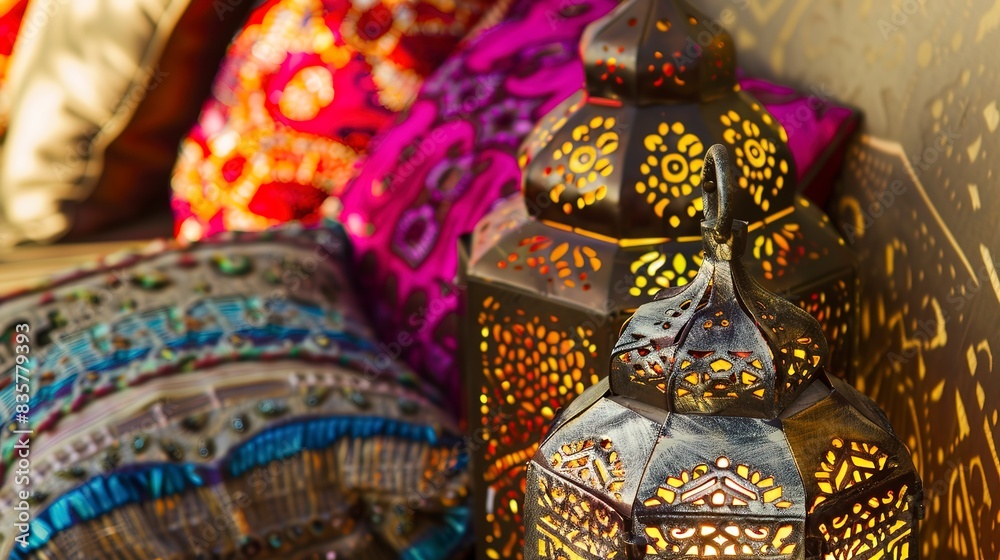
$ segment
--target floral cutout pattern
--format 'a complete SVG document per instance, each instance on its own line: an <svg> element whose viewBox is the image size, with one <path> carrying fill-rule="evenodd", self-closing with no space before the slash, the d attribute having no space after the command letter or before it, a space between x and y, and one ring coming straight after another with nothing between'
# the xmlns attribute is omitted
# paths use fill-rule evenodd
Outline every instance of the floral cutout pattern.
<svg viewBox="0 0 1000 560"><path fill-rule="evenodd" d="M672 227L678 227L682 220L689 220L702 211L702 198L696 190L700 184L705 148L704 144L698 136L687 131L682 121L669 124L664 122L659 125L655 134L649 134L642 141L649 155L639 168L643 178L635 184L636 193L645 196L646 202L652 205L657 216L661 218L666 218ZM667 215L666 209L676 199L683 199L686 203L685 216L675 215Z"/></svg>
<svg viewBox="0 0 1000 560"><path fill-rule="evenodd" d="M776 196L790 179L790 163L778 155L778 147L767 129L776 129L781 142L787 142L788 138L783 126L778 123L755 102L752 107L755 112L754 117L743 116L732 110L720 116L720 121L726 128L722 137L733 149L735 166L740 170L738 181L739 187L748 190L754 201L763 211L771 210L769 197ZM773 185L770 192L764 192L767 184Z"/></svg>

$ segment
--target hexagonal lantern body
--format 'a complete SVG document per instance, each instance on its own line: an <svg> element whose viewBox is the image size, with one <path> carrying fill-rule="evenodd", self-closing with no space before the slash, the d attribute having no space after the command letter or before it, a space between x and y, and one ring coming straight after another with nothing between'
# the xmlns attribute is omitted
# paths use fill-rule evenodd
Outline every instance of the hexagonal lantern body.
<svg viewBox="0 0 1000 560"><path fill-rule="evenodd" d="M470 424L477 445L473 454L474 478L485 481L475 489L474 502L481 558L515 558L520 550L525 461L532 456L556 410L602 378L622 322L661 289L682 286L694 280L703 257L697 216L703 209L698 190L706 148L717 141L731 148L741 178L731 201L748 223L748 269L772 291L786 294L819 317L838 361L831 368L840 375L848 372L851 356L851 306L857 292L855 259L823 213L796 193L796 172L784 129L752 97L740 91L735 81L735 59L731 37L687 4L677 0L630 0L588 29L580 46L586 69L586 88L547 115L522 147L523 197L506 201L480 222L463 252L463 278L466 289L464 364Z"/></svg>
<svg viewBox="0 0 1000 560"><path fill-rule="evenodd" d="M625 326L612 354L610 377L587 390L555 418L551 430L528 465L524 556L529 559L650 559L655 558L814 559L835 560L916 557L922 486L908 452L875 404L826 370L827 346L819 323L804 311L761 288L742 264L748 224L731 220L725 185L729 185L724 147L715 145L708 153L704 177L706 220L702 222L705 257L697 276L685 286L662 291L653 302L642 305Z"/></svg>

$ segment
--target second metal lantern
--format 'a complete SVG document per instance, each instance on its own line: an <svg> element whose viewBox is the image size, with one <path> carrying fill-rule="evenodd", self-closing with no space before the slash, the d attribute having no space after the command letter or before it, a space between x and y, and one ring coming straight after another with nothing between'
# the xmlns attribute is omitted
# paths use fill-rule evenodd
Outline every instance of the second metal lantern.
<svg viewBox="0 0 1000 560"><path fill-rule="evenodd" d="M916 559L922 488L909 454L877 406L846 383L826 373L827 344L817 321L793 304L762 289L741 263L747 240L747 223L730 219L725 149L718 145L709 150L703 182L706 220L702 224L705 259L696 277L685 287L665 290L652 302L641 306L624 328L614 349L609 379L589 389L556 418L551 431L528 466L524 556L530 560L667 559L716 558L785 560Z"/></svg>
<svg viewBox="0 0 1000 560"><path fill-rule="evenodd" d="M600 379L623 320L660 290L692 282L702 261L698 215L701 211L700 174L707 147L720 141L732 150L741 178L732 203L749 222L750 272L771 290L788 296L818 315L839 361L833 371L845 373L850 359L849 327L856 275L853 258L822 212L796 193L796 174L785 131L753 98L739 91L735 78L735 55L731 37L683 1L671 0L630 0L588 29L580 47L586 70L586 88L549 114L525 145L523 199L508 201L478 224L464 256L466 295L464 370L473 441L473 477L478 481L473 502L481 558L515 558L520 556L524 468L557 410Z"/></svg>

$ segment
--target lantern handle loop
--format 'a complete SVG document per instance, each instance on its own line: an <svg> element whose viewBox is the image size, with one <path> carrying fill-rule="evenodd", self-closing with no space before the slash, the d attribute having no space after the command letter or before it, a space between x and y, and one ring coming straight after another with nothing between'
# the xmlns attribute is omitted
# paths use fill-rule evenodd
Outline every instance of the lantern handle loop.
<svg viewBox="0 0 1000 560"><path fill-rule="evenodd" d="M706 222L712 223L712 228L715 239L720 244L732 242L732 208L731 201L734 188L730 172L729 154L726 148L721 144L715 144L708 149L702 170L701 179L701 184L703 192L703 209Z"/></svg>

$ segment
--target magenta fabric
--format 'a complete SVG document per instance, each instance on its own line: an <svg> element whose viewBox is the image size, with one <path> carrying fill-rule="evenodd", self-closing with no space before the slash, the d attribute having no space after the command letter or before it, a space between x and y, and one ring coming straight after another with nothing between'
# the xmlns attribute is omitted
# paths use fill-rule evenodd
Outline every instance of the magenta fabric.
<svg viewBox="0 0 1000 560"><path fill-rule="evenodd" d="M457 239L469 231L500 200L519 191L521 175L516 156L518 146L542 116L582 87L584 76L577 45L586 25L609 12L617 3L610 0L522 0L514 4L505 21L477 37L430 76L409 112L373 141L374 148L342 196L341 218L356 245L362 289L368 292L370 308L383 341L382 350L390 357L402 357L459 402L458 325L457 314L459 303L455 285L458 262ZM747 78L740 83L744 90L759 97L788 131L800 179L828 149L840 126L851 120L854 112L804 97L787 88Z"/></svg>
<svg viewBox="0 0 1000 560"><path fill-rule="evenodd" d="M583 72L577 49L584 27L608 12L618 3L612 0L521 0L513 4L506 19L474 39L430 76L408 114L373 142L371 153L342 197L341 219L354 237L361 265L361 288L369 290L371 308L384 343L382 350L390 356L400 355L459 401L457 299L454 282L457 265L457 241L500 199L519 190L520 176L515 152L536 121L582 86Z"/></svg>

